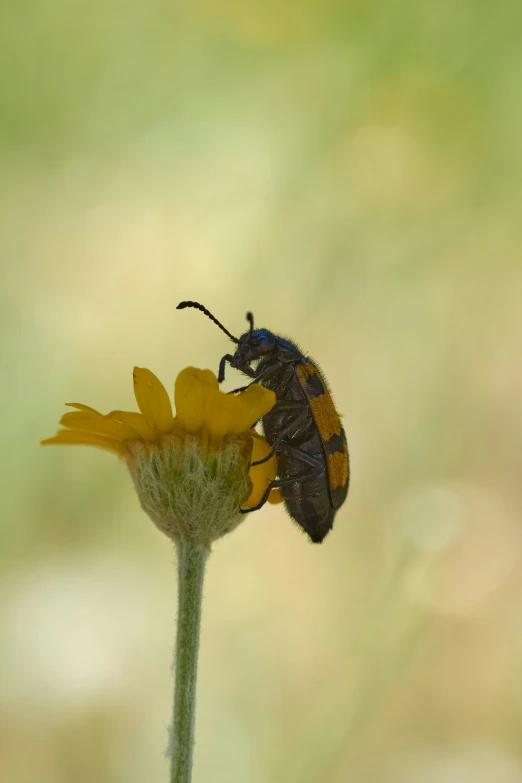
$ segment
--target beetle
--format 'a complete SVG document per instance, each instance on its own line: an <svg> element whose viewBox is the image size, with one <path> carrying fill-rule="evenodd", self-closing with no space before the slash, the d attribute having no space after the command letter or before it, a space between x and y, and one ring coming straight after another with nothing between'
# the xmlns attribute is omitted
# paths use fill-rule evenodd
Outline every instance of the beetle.
<svg viewBox="0 0 522 783"><path fill-rule="evenodd" d="M220 383L224 380L226 363L276 393L276 404L262 419L264 435L271 448L270 454L256 465L277 454L278 478L270 484L258 505L249 509L242 509L243 513L257 510L265 504L272 489L279 488L289 514L314 543L321 543L332 527L335 515L347 496L350 475L349 458L346 437L325 379L318 366L311 358L302 353L295 343L264 329L254 329L253 313L246 313L250 328L238 340L200 303L183 300L176 309L196 308L212 320L237 346L234 354L225 354L220 361L218 379ZM245 386L231 393L245 390Z"/></svg>

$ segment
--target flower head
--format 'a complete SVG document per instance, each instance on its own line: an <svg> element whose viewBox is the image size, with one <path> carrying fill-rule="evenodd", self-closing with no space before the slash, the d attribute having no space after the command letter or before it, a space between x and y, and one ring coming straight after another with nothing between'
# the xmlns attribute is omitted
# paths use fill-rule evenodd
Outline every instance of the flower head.
<svg viewBox="0 0 522 783"><path fill-rule="evenodd" d="M270 454L270 445L252 428L275 404L275 393L255 383L237 395L221 393L216 376L211 371L188 367L177 376L174 393L176 412L174 416L169 396L163 384L150 370L136 367L134 371L134 390L140 413L115 410L105 415L81 403L68 403L74 410L63 415L59 423L64 427L55 436L42 441L42 445L59 445L79 444L94 445L118 454L128 465L142 506L159 528L175 541L190 540L206 545L233 529L240 522L240 507L253 507L259 503L276 472L275 456L260 465L250 465ZM275 490L273 501L280 497Z"/></svg>

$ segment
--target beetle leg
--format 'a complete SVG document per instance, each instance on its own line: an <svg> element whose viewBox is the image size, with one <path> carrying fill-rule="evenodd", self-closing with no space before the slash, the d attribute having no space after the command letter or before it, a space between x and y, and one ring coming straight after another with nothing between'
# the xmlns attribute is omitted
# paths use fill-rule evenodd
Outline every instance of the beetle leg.
<svg viewBox="0 0 522 783"><path fill-rule="evenodd" d="M322 461L306 453L300 449L282 441L279 447L279 451L284 450L291 455L305 464L316 469L316 471L313 476L309 475L305 477L289 477L288 482L290 483L297 480L307 480L312 477L315 478L324 473L324 469Z"/></svg>
<svg viewBox="0 0 522 783"><path fill-rule="evenodd" d="M221 360L219 365L218 380L219 384L223 382L225 378L225 366L227 362L233 367L238 369L233 355L228 354L223 356ZM250 367L246 366L242 367L240 371L252 378L255 378L256 374L255 371Z"/></svg>
<svg viewBox="0 0 522 783"><path fill-rule="evenodd" d="M228 392L229 394L233 394L243 392L253 383L262 383L271 377L280 373L282 369L285 369L287 365L282 362L278 362L259 373L250 367L242 367L237 369L253 378L251 383ZM221 360L218 379L220 383L224 377L224 367L225 361L230 361L232 357L228 355ZM233 362L231 362L233 367Z"/></svg>
<svg viewBox="0 0 522 783"><path fill-rule="evenodd" d="M265 505L268 499L269 495L271 491L274 487L275 482L271 482L267 488L259 503L254 507L246 509L239 508L240 514L244 514L259 510Z"/></svg>
<svg viewBox="0 0 522 783"><path fill-rule="evenodd" d="M251 463L251 467L257 466L265 463L271 459L275 454L278 448L278 444L275 444L272 448L268 455L266 456L262 459Z"/></svg>
<svg viewBox="0 0 522 783"><path fill-rule="evenodd" d="M237 388L226 393L229 394L236 394L244 391L248 389L255 381L251 381L253 382L242 387Z"/></svg>
<svg viewBox="0 0 522 783"><path fill-rule="evenodd" d="M228 394L234 394L242 392L249 388L253 383L261 383L279 372L281 368L281 364L278 364L265 370L256 376L255 372L257 372L251 368L247 368L254 374L251 375L246 369L238 368L242 372L244 372L254 379L249 384L235 389L228 392ZM291 408L307 404L305 403L296 403L296 406L292 405L293 401L284 401L280 400L276 404L282 402L291 404L285 407Z"/></svg>
<svg viewBox="0 0 522 783"><path fill-rule="evenodd" d="M309 411L309 402L302 402L298 400L288 400L280 399L282 400L277 400L272 410L294 410Z"/></svg>
<svg viewBox="0 0 522 783"><path fill-rule="evenodd" d="M225 366L228 361L232 367L236 367L235 363L234 356L230 354L226 354L228 355L224 355L220 361L218 375L218 382L221 383L225 380ZM241 373L242 372L250 377L255 378L256 376L255 370L249 367L245 366L244 368L241 368Z"/></svg>
<svg viewBox="0 0 522 783"><path fill-rule="evenodd" d="M232 364L233 362L233 356L229 354L224 355L220 361L219 367L218 378L218 382L221 383L225 378L225 365L227 361Z"/></svg>
<svg viewBox="0 0 522 783"><path fill-rule="evenodd" d="M278 375L284 367L283 362L278 362L272 365L271 365L260 372L253 370L251 377L254 378L253 383L262 383L273 376Z"/></svg>
<svg viewBox="0 0 522 783"><path fill-rule="evenodd" d="M259 503L254 507L245 509L241 508L239 510L241 514L251 513L260 509L265 505L272 489L280 488L285 486L289 486L297 482L304 482L315 479L321 473L316 471L315 472L295 477L290 477L286 479L276 479L270 483Z"/></svg>
<svg viewBox="0 0 522 783"><path fill-rule="evenodd" d="M298 434L301 426L308 422L308 417L304 416L301 421L298 418L291 421L287 427L282 429L277 436L268 455L261 460L251 463L252 467L267 462L279 449L285 438L289 433ZM308 413L308 404L297 401L281 400L276 402L274 408L290 410L296 410Z"/></svg>
<svg viewBox="0 0 522 783"><path fill-rule="evenodd" d="M285 479L278 479L274 481L271 485L271 489L280 488L291 485L297 483L302 483L316 479L317 477L321 475L322 471L316 471L304 475L289 477Z"/></svg>

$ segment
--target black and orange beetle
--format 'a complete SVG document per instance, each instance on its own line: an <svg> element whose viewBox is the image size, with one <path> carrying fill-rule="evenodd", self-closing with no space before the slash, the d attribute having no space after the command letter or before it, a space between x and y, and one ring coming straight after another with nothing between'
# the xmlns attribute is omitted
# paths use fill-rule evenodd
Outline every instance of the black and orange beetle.
<svg viewBox="0 0 522 783"><path fill-rule="evenodd" d="M207 309L197 302L185 301L178 304L177 309L192 307L200 310L220 327L237 346L234 355L226 354L220 361L218 379L220 383L224 380L226 362L276 393L276 405L262 419L264 435L277 457L278 477L267 489L260 503L254 508L245 511L255 511L265 504L272 489L279 488L289 514L304 530L314 543L321 543L332 527L335 514L346 498L349 484L349 460L346 437L327 385L317 365L302 353L294 343L265 329L254 329L253 314L247 313L250 329L238 339L233 336Z"/></svg>

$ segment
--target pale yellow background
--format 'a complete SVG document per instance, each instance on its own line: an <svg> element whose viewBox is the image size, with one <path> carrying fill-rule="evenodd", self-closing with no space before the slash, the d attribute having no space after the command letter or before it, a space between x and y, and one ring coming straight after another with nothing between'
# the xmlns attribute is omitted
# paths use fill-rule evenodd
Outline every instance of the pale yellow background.
<svg viewBox="0 0 522 783"><path fill-rule="evenodd" d="M516 1L280 3L32 0L4 4L0 26L0 194L2 469L0 624L0 779L14 783L150 783L168 780L164 756L171 705L170 650L175 628L176 587L173 549L140 511L127 472L112 455L90 448L39 449L39 439L53 434L66 401L81 401L101 409L133 408L132 366L149 366L171 390L177 371L188 364L215 369L232 344L198 312L174 310L180 299L200 299L237 335L246 327L245 312L253 309L257 324L292 337L322 365L342 412L352 455L352 488L323 546L312 546L278 506L261 511L215 547L205 588L194 783L518 783L522 778L522 331L521 306L522 44L520 6ZM227 389L242 382L230 371Z"/></svg>

